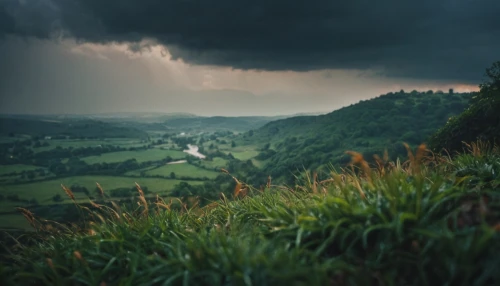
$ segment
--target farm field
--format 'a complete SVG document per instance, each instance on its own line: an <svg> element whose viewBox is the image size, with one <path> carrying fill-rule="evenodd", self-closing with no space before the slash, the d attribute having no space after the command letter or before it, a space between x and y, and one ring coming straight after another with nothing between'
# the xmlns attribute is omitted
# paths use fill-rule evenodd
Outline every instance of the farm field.
<svg viewBox="0 0 500 286"><path fill-rule="evenodd" d="M220 171L220 168L226 168L228 163L229 162L225 159L219 157L215 157L212 161L206 160L202 160L200 164L202 167L213 169L217 171Z"/></svg>
<svg viewBox="0 0 500 286"><path fill-rule="evenodd" d="M141 173L152 169L156 168L156 166L149 166L141 169L133 170L132 170L125 173L125 176L141 176Z"/></svg>
<svg viewBox="0 0 500 286"><path fill-rule="evenodd" d="M36 152L46 151L54 149L58 146L62 148L67 148L96 147L100 145L108 145L119 146L124 148L139 147L146 145L146 143L141 143L141 141L137 139L123 138L124 139L116 138L109 138L111 139L93 140L76 139L60 140L56 139L52 140L40 140L41 143L48 142L49 146L34 148L32 149Z"/></svg>
<svg viewBox="0 0 500 286"><path fill-rule="evenodd" d="M20 173L24 171L32 171L40 169L46 169L46 168L30 165L19 164L15 164L13 165L0 165L0 176L7 174L14 173Z"/></svg>
<svg viewBox="0 0 500 286"><path fill-rule="evenodd" d="M182 159L186 157L185 153L181 151L171 150L163 150L154 148L156 149L151 149L136 151L124 151L108 153L103 154L99 156L91 156L82 158L87 164L108 163L122 162L129 159L136 159L139 163L149 161L155 161L164 159L169 156L173 159Z"/></svg>
<svg viewBox="0 0 500 286"><path fill-rule="evenodd" d="M210 179L217 177L220 173L203 169L187 163L183 163L181 164L175 164L165 165L161 167L147 171L146 172L147 175L153 175L151 176L158 175L168 177L173 171L177 178L183 177L200 178L206 177Z"/></svg>
<svg viewBox="0 0 500 286"><path fill-rule="evenodd" d="M95 191L97 181L101 185L104 191L119 188L133 187L136 182L143 187L147 187L151 193L165 193L172 189L174 185L179 184L183 180L178 180L158 178L135 178L116 176L75 176L70 177L45 181L40 182L11 185L0 185L0 192L3 196L14 195L18 195L20 199L36 199L41 204L50 204L54 203L52 197L57 194L61 194L65 200L66 198L60 184L69 187L73 185L78 185L87 188L91 194ZM76 199L85 199L86 195L82 193L75 193ZM203 183L196 181L190 181L189 184L194 185Z"/></svg>
<svg viewBox="0 0 500 286"><path fill-rule="evenodd" d="M235 158L239 160L244 161L251 159L258 155L260 152L250 148L247 149L242 151L236 151L238 150L232 151L234 150L228 151L226 151L227 154L231 153L233 156Z"/></svg>
<svg viewBox="0 0 500 286"><path fill-rule="evenodd" d="M14 214L4 214L0 215L0 231L4 229L18 229L29 230L33 230L33 229L25 218L21 215L17 213L12 213Z"/></svg>

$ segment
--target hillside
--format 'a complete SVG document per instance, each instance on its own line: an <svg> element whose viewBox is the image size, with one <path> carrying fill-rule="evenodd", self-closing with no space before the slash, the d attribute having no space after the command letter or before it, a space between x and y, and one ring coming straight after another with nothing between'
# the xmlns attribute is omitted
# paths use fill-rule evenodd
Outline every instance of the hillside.
<svg viewBox="0 0 500 286"><path fill-rule="evenodd" d="M498 111L500 110L500 60L486 70L487 79L484 83L480 85L480 92L472 99L472 103L465 112L449 120L446 125L433 135L429 140L430 148L437 152L441 151L444 149L449 152L462 151L462 142L469 142L478 140L485 141L492 143L500 143L500 115Z"/></svg>
<svg viewBox="0 0 500 286"><path fill-rule="evenodd" d="M464 110L473 94L465 93L420 93L414 91L410 93L390 93L373 99L360 102L325 115L315 116L301 116L271 122L260 128L247 133L237 140L237 145L248 146L257 146L262 151L255 159L267 162L264 171L276 177L288 174L292 171L300 170L304 167L313 169L331 163L335 165L345 165L349 159L345 154L346 150L357 150L364 154L366 158L371 158L374 153L382 153L386 147L391 157L407 153L401 143L406 142L411 145L422 143L451 117L460 113Z"/></svg>
<svg viewBox="0 0 500 286"><path fill-rule="evenodd" d="M41 118L28 117L24 118L18 117L9 117L5 116L0 118L0 135L9 135L18 134L34 136L56 136L61 135L76 138L147 138L148 134L143 131L133 128L123 127L104 122L86 119L56 120L52 120Z"/></svg>

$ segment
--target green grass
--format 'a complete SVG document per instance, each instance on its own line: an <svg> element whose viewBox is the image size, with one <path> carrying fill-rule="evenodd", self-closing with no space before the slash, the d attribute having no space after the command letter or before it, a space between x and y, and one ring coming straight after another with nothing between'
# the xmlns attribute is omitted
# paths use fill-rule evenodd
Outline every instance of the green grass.
<svg viewBox="0 0 500 286"><path fill-rule="evenodd" d="M39 169L44 169L46 168L31 165L15 164L13 165L0 165L0 176L5 174L14 173L12 172L19 173L20 173L24 171L33 171Z"/></svg>
<svg viewBox="0 0 500 286"><path fill-rule="evenodd" d="M251 159L258 155L260 152L250 148L247 150L241 151L237 151L229 150L231 151L226 151L227 154L231 153L235 158L239 160L244 161Z"/></svg>
<svg viewBox="0 0 500 286"><path fill-rule="evenodd" d="M164 159L169 156L176 160L185 158L186 155L187 154L181 151L169 150L163 150L154 148L156 149L152 149L137 151L126 151L107 153L103 154L99 156L92 156L81 158L88 164L104 163L104 162L108 163L121 162L130 159L136 159L139 163L149 161L156 161Z"/></svg>
<svg viewBox="0 0 500 286"><path fill-rule="evenodd" d="M135 182L139 183L142 186L147 186L150 191L156 193L165 193L172 189L174 185L179 184L182 180L176 180L156 178L136 178L113 176L76 176L72 177L64 178L40 182L11 185L0 185L0 194L5 195L17 194L22 199L35 199L41 204L53 204L52 197L56 194L61 194L66 199L60 185L62 184L68 187L75 184L86 187L92 194L97 182L103 187L105 191L107 190L125 187L133 187ZM82 199L87 197L82 193L75 193L75 196ZM200 182L193 181L189 184L199 184Z"/></svg>
<svg viewBox="0 0 500 286"><path fill-rule="evenodd" d="M42 143L46 142L50 144L49 146L34 148L32 149L36 152L46 151L54 149L58 146L63 148L67 148L74 147L72 148L91 147L96 147L100 145L109 145L118 146L126 148L135 147L141 147L147 145L146 143L141 143L140 140L127 138L119 139L121 138L109 138L111 139L97 140L87 140L83 139L73 140L61 140L57 139L51 140L41 140Z"/></svg>
<svg viewBox="0 0 500 286"><path fill-rule="evenodd" d="M180 178L183 177L198 178L202 178L206 177L210 179L217 177L220 173L203 169L187 163L182 163L176 164L165 165L158 168L147 171L146 172L147 175L159 175L167 177L170 176L170 173L173 172L175 173L176 177Z"/></svg>
<svg viewBox="0 0 500 286"><path fill-rule="evenodd" d="M31 245L17 249L16 254L0 267L0 276L8 278L6 285L42 284L123 285L499 285L500 217L500 156L498 151L476 155L462 155L451 161L444 157L428 158L425 165L416 159L405 163L383 164L384 168L370 169L360 160L360 167L340 173L332 172L329 180L318 182L306 173L300 184L292 188L273 186L245 197L231 199L223 197L218 202L204 208L168 209L149 203L149 212L145 212L147 204L142 200L138 210L119 215L108 209L81 210L103 217L86 226L85 234L76 230L59 228L62 233L40 231L40 235Z"/></svg>
<svg viewBox="0 0 500 286"><path fill-rule="evenodd" d="M149 166L141 169L129 171L124 174L127 176L141 176L141 173L152 169L156 168L156 166Z"/></svg>
<svg viewBox="0 0 500 286"><path fill-rule="evenodd" d="M252 159L252 164L258 168L261 168L265 166L267 162L267 160L261 161L254 159Z"/></svg>
<svg viewBox="0 0 500 286"><path fill-rule="evenodd" d="M33 230L26 219L22 216L17 213L15 214L0 214L0 231L4 230L5 229L18 229L29 230Z"/></svg>
<svg viewBox="0 0 500 286"><path fill-rule="evenodd" d="M201 161L200 165L206 168L215 169L213 170L220 171L221 168L227 168L228 160L218 157L214 157L212 161L204 160Z"/></svg>

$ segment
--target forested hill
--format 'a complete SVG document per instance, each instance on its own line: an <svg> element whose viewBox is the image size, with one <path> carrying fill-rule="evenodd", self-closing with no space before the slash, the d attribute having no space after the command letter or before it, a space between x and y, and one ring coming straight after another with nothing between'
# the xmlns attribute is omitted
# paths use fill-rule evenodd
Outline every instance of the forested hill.
<svg viewBox="0 0 500 286"><path fill-rule="evenodd" d="M406 153L402 142L414 145L424 142L437 130L444 125L451 116L455 116L465 110L473 93L455 93L451 90L447 93L437 93L429 92L421 93L414 91L410 93L390 93L340 109L325 115L296 117L271 122L259 129L248 132L237 142L242 145L255 145L261 147L261 152L255 159L265 162L265 171L269 174L276 176L287 175L290 171L303 170L303 167L311 169L330 163L341 166L348 162L349 158L344 152L348 150L354 150L362 152L368 160L375 153L381 153L386 147L392 157Z"/></svg>
<svg viewBox="0 0 500 286"><path fill-rule="evenodd" d="M149 138L146 132L133 128L116 126L112 124L94 120L84 119L54 120L48 120L37 118L14 118L5 116L0 118L0 134L7 135L19 134L35 136L69 136L73 138Z"/></svg>

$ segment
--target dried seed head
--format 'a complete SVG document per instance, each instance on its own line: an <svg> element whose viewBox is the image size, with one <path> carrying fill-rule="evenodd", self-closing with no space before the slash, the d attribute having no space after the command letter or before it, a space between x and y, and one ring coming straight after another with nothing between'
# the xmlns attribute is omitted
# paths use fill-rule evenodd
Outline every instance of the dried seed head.
<svg viewBox="0 0 500 286"><path fill-rule="evenodd" d="M53 262L51 258L47 258L46 261L48 265L51 269L55 269L54 268Z"/></svg>
<svg viewBox="0 0 500 286"><path fill-rule="evenodd" d="M101 197L104 197L104 193L103 189L100 184L96 182L97 189L99 190L99 193Z"/></svg>
<svg viewBox="0 0 500 286"><path fill-rule="evenodd" d="M73 254L75 258L79 260L83 260L83 258L80 252L78 251L74 251Z"/></svg>
<svg viewBox="0 0 500 286"><path fill-rule="evenodd" d="M71 190L63 185L62 183L61 186L65 192L68 197L72 200L75 201L75 197Z"/></svg>

